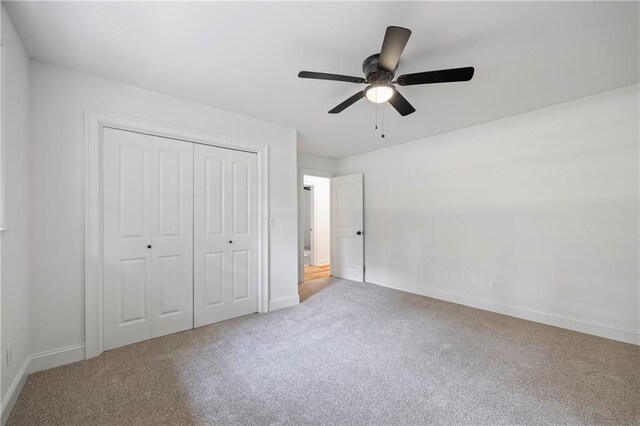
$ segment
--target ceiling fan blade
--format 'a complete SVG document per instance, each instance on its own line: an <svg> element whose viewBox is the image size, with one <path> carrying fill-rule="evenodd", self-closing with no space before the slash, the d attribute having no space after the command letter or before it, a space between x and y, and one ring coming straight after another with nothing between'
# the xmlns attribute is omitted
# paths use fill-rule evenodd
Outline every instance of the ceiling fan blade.
<svg viewBox="0 0 640 426"><path fill-rule="evenodd" d="M470 81L474 74L474 67L465 67L463 68L459 68L431 71L423 72L403 75L397 78L397 84L401 86L417 85L422 84L441 83L465 81Z"/></svg>
<svg viewBox="0 0 640 426"><path fill-rule="evenodd" d="M410 114L416 111L414 107L396 90L393 96L387 101L401 114L399 115L405 116Z"/></svg>
<svg viewBox="0 0 640 426"><path fill-rule="evenodd" d="M316 72L305 71L301 71L298 75L299 78L317 79L324 80L338 81L354 83L365 83L366 81L364 78L335 74Z"/></svg>
<svg viewBox="0 0 640 426"><path fill-rule="evenodd" d="M406 28L394 26L389 26L386 31L380 54L378 67L382 70L389 72L394 72L398 64L401 55L406 45L411 34L410 30Z"/></svg>
<svg viewBox="0 0 640 426"><path fill-rule="evenodd" d="M361 91L352 96L335 107L331 110L328 112L331 114L335 114L339 113L356 102L364 97L364 91Z"/></svg>

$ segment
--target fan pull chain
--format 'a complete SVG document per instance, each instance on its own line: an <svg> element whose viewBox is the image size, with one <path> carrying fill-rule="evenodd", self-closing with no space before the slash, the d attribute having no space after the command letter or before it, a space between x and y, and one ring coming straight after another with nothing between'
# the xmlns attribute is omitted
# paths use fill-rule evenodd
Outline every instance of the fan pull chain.
<svg viewBox="0 0 640 426"><path fill-rule="evenodd" d="M385 133L384 116L384 108L381 113L382 129L382 131L381 138L385 138Z"/></svg>
<svg viewBox="0 0 640 426"><path fill-rule="evenodd" d="M375 123L375 128L377 131L378 127L378 104L374 104Z"/></svg>

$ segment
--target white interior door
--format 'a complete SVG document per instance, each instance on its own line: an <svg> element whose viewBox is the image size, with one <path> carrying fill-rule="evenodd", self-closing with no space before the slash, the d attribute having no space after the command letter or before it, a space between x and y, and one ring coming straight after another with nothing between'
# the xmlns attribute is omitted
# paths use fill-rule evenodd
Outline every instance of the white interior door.
<svg viewBox="0 0 640 426"><path fill-rule="evenodd" d="M363 177L362 173L331 178L331 218L332 275L355 281L364 281L364 234Z"/></svg>
<svg viewBox="0 0 640 426"><path fill-rule="evenodd" d="M152 304L152 338L192 328L193 322L193 144L159 137L153 137L153 157L152 161L153 183L152 193L153 201L152 213L153 235L151 252L153 269Z"/></svg>
<svg viewBox="0 0 640 426"><path fill-rule="evenodd" d="M103 140L103 251L103 308L104 348L109 349L151 338L151 293L149 288L152 284L152 276L153 272L151 250L146 247L152 242L152 222L151 218L152 194L152 172L151 162L153 137L108 129L104 129Z"/></svg>
<svg viewBox="0 0 640 426"><path fill-rule="evenodd" d="M194 267L194 322L196 327L247 314L257 312L257 239L257 158L255 154L196 144L194 152Z"/></svg>
<svg viewBox="0 0 640 426"><path fill-rule="evenodd" d="M103 139L103 315L104 348L109 349L193 327L192 233L193 219L192 195L193 187L193 145L188 143L119 130L104 128Z"/></svg>

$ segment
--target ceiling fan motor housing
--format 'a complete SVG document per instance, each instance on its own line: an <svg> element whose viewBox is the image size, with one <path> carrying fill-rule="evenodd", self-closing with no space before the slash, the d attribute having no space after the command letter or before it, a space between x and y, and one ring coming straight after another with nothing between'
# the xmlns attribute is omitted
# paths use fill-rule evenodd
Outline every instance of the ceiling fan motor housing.
<svg viewBox="0 0 640 426"><path fill-rule="evenodd" d="M379 58L380 54L374 54L365 59L363 63L363 73L365 74L367 82L371 84L382 83L389 83L393 80L395 71L393 72L389 72L382 70L378 68L379 62Z"/></svg>

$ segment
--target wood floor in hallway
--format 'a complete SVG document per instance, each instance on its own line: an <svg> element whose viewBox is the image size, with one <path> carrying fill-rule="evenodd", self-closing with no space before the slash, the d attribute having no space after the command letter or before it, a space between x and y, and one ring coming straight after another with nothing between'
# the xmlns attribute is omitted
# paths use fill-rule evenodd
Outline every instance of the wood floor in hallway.
<svg viewBox="0 0 640 426"><path fill-rule="evenodd" d="M300 302L303 302L313 295L318 293L323 290L331 284L331 280L327 279L331 277L330 272L330 264L314 266L304 266L304 282L298 286L298 291L300 299Z"/></svg>
<svg viewBox="0 0 640 426"><path fill-rule="evenodd" d="M329 277L331 275L330 270L330 264L323 264L325 265L309 266L304 266L304 280L305 282L317 279Z"/></svg>

